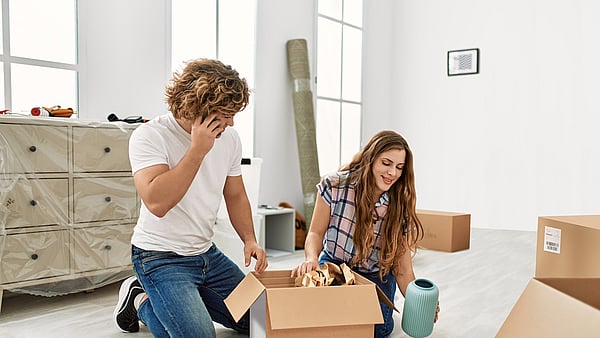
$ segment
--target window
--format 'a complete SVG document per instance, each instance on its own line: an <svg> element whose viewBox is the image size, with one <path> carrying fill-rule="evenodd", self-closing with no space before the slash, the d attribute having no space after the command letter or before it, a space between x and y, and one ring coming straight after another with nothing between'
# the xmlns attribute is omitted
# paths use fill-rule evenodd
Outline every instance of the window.
<svg viewBox="0 0 600 338"><path fill-rule="evenodd" d="M178 0L172 2L172 43L172 71L179 70L185 61L199 57L210 58L216 58L227 64L232 65L247 81L252 92L254 85L254 67L256 0ZM251 95L250 104L245 110L236 115L234 127L240 135L242 141L244 157L252 157L254 150L254 107Z"/></svg>
<svg viewBox="0 0 600 338"><path fill-rule="evenodd" d="M360 141L362 98L362 24L363 0L318 0L317 65L316 133L320 174L336 171L343 164L349 162L351 158L360 148Z"/></svg>
<svg viewBox="0 0 600 338"><path fill-rule="evenodd" d="M1 100L2 109L8 109L15 113L29 114L34 106L53 106L58 105L78 110L78 78L77 49L77 0L2 0L2 35L0 63L4 95Z"/></svg>

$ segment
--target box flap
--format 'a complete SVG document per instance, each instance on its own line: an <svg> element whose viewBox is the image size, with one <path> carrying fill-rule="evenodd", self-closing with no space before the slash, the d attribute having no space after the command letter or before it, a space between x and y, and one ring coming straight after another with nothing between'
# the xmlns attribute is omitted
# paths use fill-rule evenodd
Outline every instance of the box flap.
<svg viewBox="0 0 600 338"><path fill-rule="evenodd" d="M271 328L275 330L309 327L322 327L348 325L358 325L384 323L376 291L375 284L369 285L334 286L320 287L297 287L291 293L289 288L266 289L267 305L271 322Z"/></svg>
<svg viewBox="0 0 600 338"><path fill-rule="evenodd" d="M578 300L599 310L600 310L600 278L534 278L537 280L561 292Z"/></svg>
<svg viewBox="0 0 600 338"><path fill-rule="evenodd" d="M394 310L399 313L400 313L398 309L395 306L395 305L385 294L377 285L376 288L376 289L379 301L385 304L390 308Z"/></svg>
<svg viewBox="0 0 600 338"><path fill-rule="evenodd" d="M512 310L498 332L497 338L505 337L509 338L522 337L571 337L575 335L583 337L595 337L600 331L600 311L595 308L568 295L536 279L532 279L528 284ZM560 282L564 286L568 281L564 280ZM591 290L594 294L597 290Z"/></svg>
<svg viewBox="0 0 600 338"><path fill-rule="evenodd" d="M252 305L264 290L264 286L253 273L249 273L236 287L224 301L232 316L237 323L241 318Z"/></svg>
<svg viewBox="0 0 600 338"><path fill-rule="evenodd" d="M374 285L376 288L377 294L379 301L385 304L390 308L396 311L396 312L400 312L399 311L395 306L394 304L377 285L371 282L371 281L364 277L356 273L354 273L355 278L355 282L356 284L367 285Z"/></svg>

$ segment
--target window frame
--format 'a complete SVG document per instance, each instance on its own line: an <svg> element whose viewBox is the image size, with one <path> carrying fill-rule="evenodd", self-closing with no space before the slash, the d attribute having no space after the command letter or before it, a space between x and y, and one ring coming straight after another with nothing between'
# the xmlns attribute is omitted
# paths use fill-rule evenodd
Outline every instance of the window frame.
<svg viewBox="0 0 600 338"><path fill-rule="evenodd" d="M13 110L12 66L13 64L17 64L29 66L34 66L62 70L66 70L75 72L75 105L74 110L78 113L80 94L80 78L81 66L79 62L80 58L79 52L80 48L78 13L79 13L79 0L74 0L74 10L76 14L75 21L75 50L76 52L74 64L15 56L11 55L10 44L11 37L10 26L10 0L1 0L2 18L2 52L0 56L0 62L2 63L4 92L4 109Z"/></svg>
<svg viewBox="0 0 600 338"><path fill-rule="evenodd" d="M344 20L345 12L344 8L346 0L340 0L342 4L340 19L327 15L319 13L318 3L315 10L317 18L316 22L317 28L317 41L321 36L318 28L320 19L328 20L340 26L341 31L340 62L339 67L340 77L338 82L339 88L339 97L319 95L318 87L319 83L318 80L319 73L315 79L316 91L316 107L318 107L320 102L337 103L338 125L336 130L339 130L339 137L337 147L337 152L338 156L337 163L337 168L323 168L319 160L320 170L328 172L337 170L343 163L349 162L352 159L343 151L342 146L344 139L343 124L344 126L344 106L349 104L356 105L360 107L358 126L359 130L358 141L357 143L360 148L360 141L362 138L362 122L364 117L363 110L362 84L363 80L362 73L362 47L364 39L364 25L358 26ZM361 57L361 68L357 70L360 74L360 91L361 93L359 101L344 98L344 50L345 38L344 34L346 26L359 30L361 34L361 45L360 49ZM318 141L319 137L319 124L316 125L317 141L317 148L321 148ZM360 2L362 7L361 13L364 17L364 0ZM316 113L315 120L319 120L319 109L315 108ZM317 50L316 64L320 63ZM320 152L319 157L326 156ZM325 127L328 131L330 127ZM319 42L315 44L318 46ZM358 147L355 152L359 150Z"/></svg>

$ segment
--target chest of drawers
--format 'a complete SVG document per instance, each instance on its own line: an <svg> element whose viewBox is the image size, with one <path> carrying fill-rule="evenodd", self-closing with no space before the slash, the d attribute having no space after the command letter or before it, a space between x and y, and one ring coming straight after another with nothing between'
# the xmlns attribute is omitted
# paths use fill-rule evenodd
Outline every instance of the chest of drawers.
<svg viewBox="0 0 600 338"><path fill-rule="evenodd" d="M107 284L131 273L130 237L138 216L139 200L133 182L128 156L128 143L131 133L137 125L118 122L85 122L72 119L21 117L0 117L0 305L3 290L37 290L36 293L53 292L50 286L69 281L87 279L87 283L74 283L75 287L65 292L62 287L60 293L81 291L86 288Z"/></svg>

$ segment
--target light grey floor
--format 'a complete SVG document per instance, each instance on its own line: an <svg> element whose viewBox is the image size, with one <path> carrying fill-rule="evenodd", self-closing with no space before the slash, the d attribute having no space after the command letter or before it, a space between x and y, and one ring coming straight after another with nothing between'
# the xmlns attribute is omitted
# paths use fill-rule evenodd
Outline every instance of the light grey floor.
<svg viewBox="0 0 600 338"><path fill-rule="evenodd" d="M534 275L536 236L534 232L482 229L471 229L471 249L454 253L420 250L414 258L416 276L430 279L436 283L440 290L440 314L431 337L446 337L450 338L465 337L479 338L494 337L527 283ZM50 298L27 295L10 295L3 300L0 316L0 338L56 337L123 337L136 338L153 337L145 326L138 333L126 334L117 330L113 323L112 316L120 282L89 292ZM289 269L303 260L303 254L298 252L293 256L273 258L270 262L269 270ZM391 337L409 337L400 329L401 313L395 313L395 329ZM244 336L222 328L217 328L219 338ZM395 301L397 308L402 311L403 299L400 295Z"/></svg>

